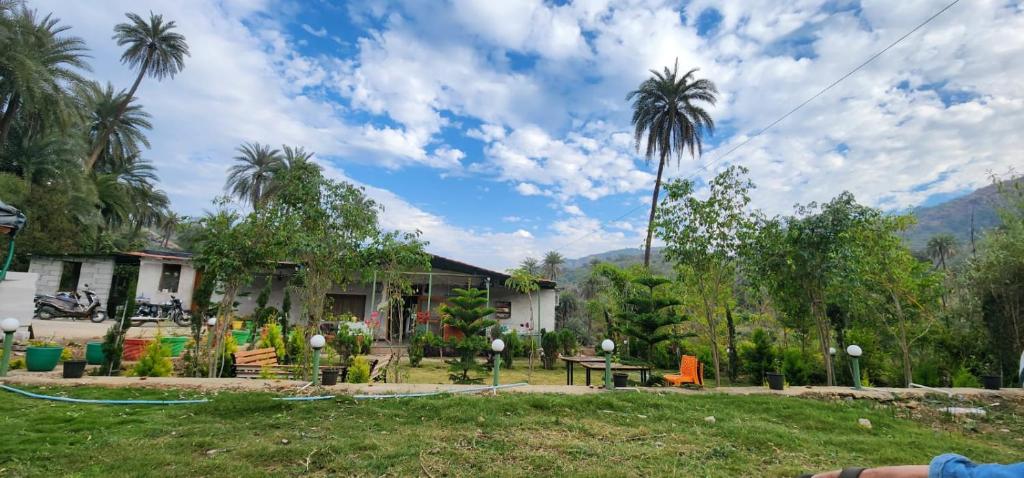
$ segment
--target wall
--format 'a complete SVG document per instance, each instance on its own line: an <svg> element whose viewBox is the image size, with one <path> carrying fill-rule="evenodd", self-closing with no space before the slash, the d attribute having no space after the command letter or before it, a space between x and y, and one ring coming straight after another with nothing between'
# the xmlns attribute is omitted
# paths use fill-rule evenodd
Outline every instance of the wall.
<svg viewBox="0 0 1024 478"><path fill-rule="evenodd" d="M188 261L164 261L144 258L140 259L138 280L136 292L136 296L145 296L153 303L162 303L170 300L172 295L182 300L184 310L190 310L195 279L195 270ZM171 264L181 264L181 274L179 278L178 293L160 292L159 286L164 263Z"/></svg>
<svg viewBox="0 0 1024 478"><path fill-rule="evenodd" d="M23 327L30 325L34 312L33 296L36 292L38 275L34 273L25 273L9 271L5 280L0 281L0 318L17 318Z"/></svg>
<svg viewBox="0 0 1024 478"><path fill-rule="evenodd" d="M554 330L555 324L555 309L557 301L557 292L552 289L545 289L532 293L532 303L526 294L517 294L502 287L491 290L492 307L496 301L511 301L511 318L499 320L499 324L510 330L514 330L522 334L527 334L531 331L523 324L529 324L532 307L535 328L532 332L536 335L542 327L549 331Z"/></svg>
<svg viewBox="0 0 1024 478"><path fill-rule="evenodd" d="M37 293L46 294L55 294L58 290L64 262L82 262L77 290L84 289L86 284L96 293L104 308L108 308L109 295L113 277L114 261L113 257L79 257L75 256L47 257L40 256L31 258L29 272L38 274L38 280L36 284Z"/></svg>

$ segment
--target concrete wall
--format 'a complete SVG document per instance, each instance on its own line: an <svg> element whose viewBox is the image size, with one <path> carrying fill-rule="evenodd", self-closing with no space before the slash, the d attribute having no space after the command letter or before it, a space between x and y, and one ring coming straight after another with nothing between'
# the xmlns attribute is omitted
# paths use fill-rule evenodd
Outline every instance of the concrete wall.
<svg viewBox="0 0 1024 478"><path fill-rule="evenodd" d="M110 257L88 257L66 256L64 257L33 257L30 262L29 273L39 274L36 284L37 293L52 294L58 292L64 262L78 262L82 264L77 287L78 290L84 289L86 284L96 293L104 308L108 308L109 295L113 278L114 266L114 259Z"/></svg>
<svg viewBox="0 0 1024 478"><path fill-rule="evenodd" d="M136 296L144 296L154 303L162 303L170 300L172 295L182 300L184 310L188 310L191 306L195 276L195 270L189 262L183 261L166 261L142 258L140 262ZM160 291L159 286L164 263L181 265L181 273L179 277L178 291L174 293Z"/></svg>
<svg viewBox="0 0 1024 478"><path fill-rule="evenodd" d="M551 332L555 326L555 310L557 302L557 292L552 289L545 289L532 293L532 301L524 294L518 294L503 288L493 289L491 297L493 306L496 301L511 301L511 318L499 320L499 324L510 330L514 330L522 334L526 334L530 332L526 325L530 323L531 308L533 313L535 328L532 332L537 335L542 327Z"/></svg>
<svg viewBox="0 0 1024 478"><path fill-rule="evenodd" d="M8 272L5 280L0 281L0 319L13 318L18 319L23 327L30 326L34 311L33 297L36 292L38 277L36 273L9 272Z"/></svg>

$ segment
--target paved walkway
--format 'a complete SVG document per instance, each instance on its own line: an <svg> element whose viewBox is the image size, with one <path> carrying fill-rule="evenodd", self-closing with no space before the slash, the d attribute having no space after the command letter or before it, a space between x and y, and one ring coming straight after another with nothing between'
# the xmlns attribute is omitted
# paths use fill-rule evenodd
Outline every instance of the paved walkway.
<svg viewBox="0 0 1024 478"><path fill-rule="evenodd" d="M59 370L51 373L37 373L15 370L0 382L15 386L21 385L74 387L79 386L110 387L118 388L129 387L192 390L202 392L229 391L257 391L290 394L327 394L344 395L422 393L445 391L452 392L480 387L480 385L400 384L340 384L315 390L305 382L289 380L265 380L230 378L211 379L170 377L165 378L109 377L86 376L80 379L62 379ZM724 387L699 390L661 387L617 389L616 393L698 394L719 393L734 395L768 395L828 399L868 399L880 401L909 400L919 399L936 392L920 389L890 388L872 388L859 391L844 387L791 387L781 391L772 391L762 387ZM996 391L970 388L942 389L958 398L974 400L989 400L998 399L1024 403L1024 389L1004 389ZM546 393L572 395L603 393L603 389L596 387L553 385L529 385L501 389L499 393Z"/></svg>

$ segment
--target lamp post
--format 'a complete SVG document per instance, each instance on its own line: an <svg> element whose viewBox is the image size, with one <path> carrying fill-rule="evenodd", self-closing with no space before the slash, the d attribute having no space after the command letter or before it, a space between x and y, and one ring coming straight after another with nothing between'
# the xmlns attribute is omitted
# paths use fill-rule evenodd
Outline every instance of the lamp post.
<svg viewBox="0 0 1024 478"><path fill-rule="evenodd" d="M861 348L857 345L850 345L847 349L847 354L851 357L853 372L854 390L862 390L859 363L859 358L863 353Z"/></svg>
<svg viewBox="0 0 1024 478"><path fill-rule="evenodd" d="M4 339L2 361L0 364L0 377L6 376L8 369L13 343L13 335L20 325L19 321L14 318L8 318L0 322L0 326L4 333Z"/></svg>
<svg viewBox="0 0 1024 478"><path fill-rule="evenodd" d="M492 350L495 354L494 357L493 380L493 384L496 388L499 384L499 379L501 363L501 353L505 347L503 340L499 338L494 340L491 345Z"/></svg>
<svg viewBox="0 0 1024 478"><path fill-rule="evenodd" d="M313 349L313 386L319 385L320 375L319 366L321 349L325 346L326 342L324 335L317 334L310 338L310 345Z"/></svg>
<svg viewBox="0 0 1024 478"><path fill-rule="evenodd" d="M837 350L833 347L829 347L830 361L830 366L832 374L831 374L833 378L833 382L828 385L832 386L836 386L835 361Z"/></svg>
<svg viewBox="0 0 1024 478"><path fill-rule="evenodd" d="M609 339L604 339L601 344L601 348L605 353L605 388L609 390L613 389L613 386L611 372L611 358L615 345L613 341Z"/></svg>

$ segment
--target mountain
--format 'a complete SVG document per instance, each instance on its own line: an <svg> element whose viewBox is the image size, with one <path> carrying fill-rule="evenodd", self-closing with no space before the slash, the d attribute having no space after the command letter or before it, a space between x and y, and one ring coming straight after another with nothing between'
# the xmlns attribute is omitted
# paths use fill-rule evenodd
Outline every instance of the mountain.
<svg viewBox="0 0 1024 478"><path fill-rule="evenodd" d="M1000 222L997 212L997 206L1000 200L997 185L990 185L965 195L931 206L914 208L911 212L917 219L917 224L906 232L904 236L911 250L917 252L924 250L929 239L937 234L944 233L952 234L961 244L961 251L970 251L972 214L976 240L983 231L997 226ZM591 264L595 262L609 262L621 267L643 263L643 249L619 249L590 255L575 259L567 259L558 282L565 285L579 283L589 271ZM659 274L668 274L672 268L665 263L661 253L661 248L654 248L652 252L652 269Z"/></svg>

